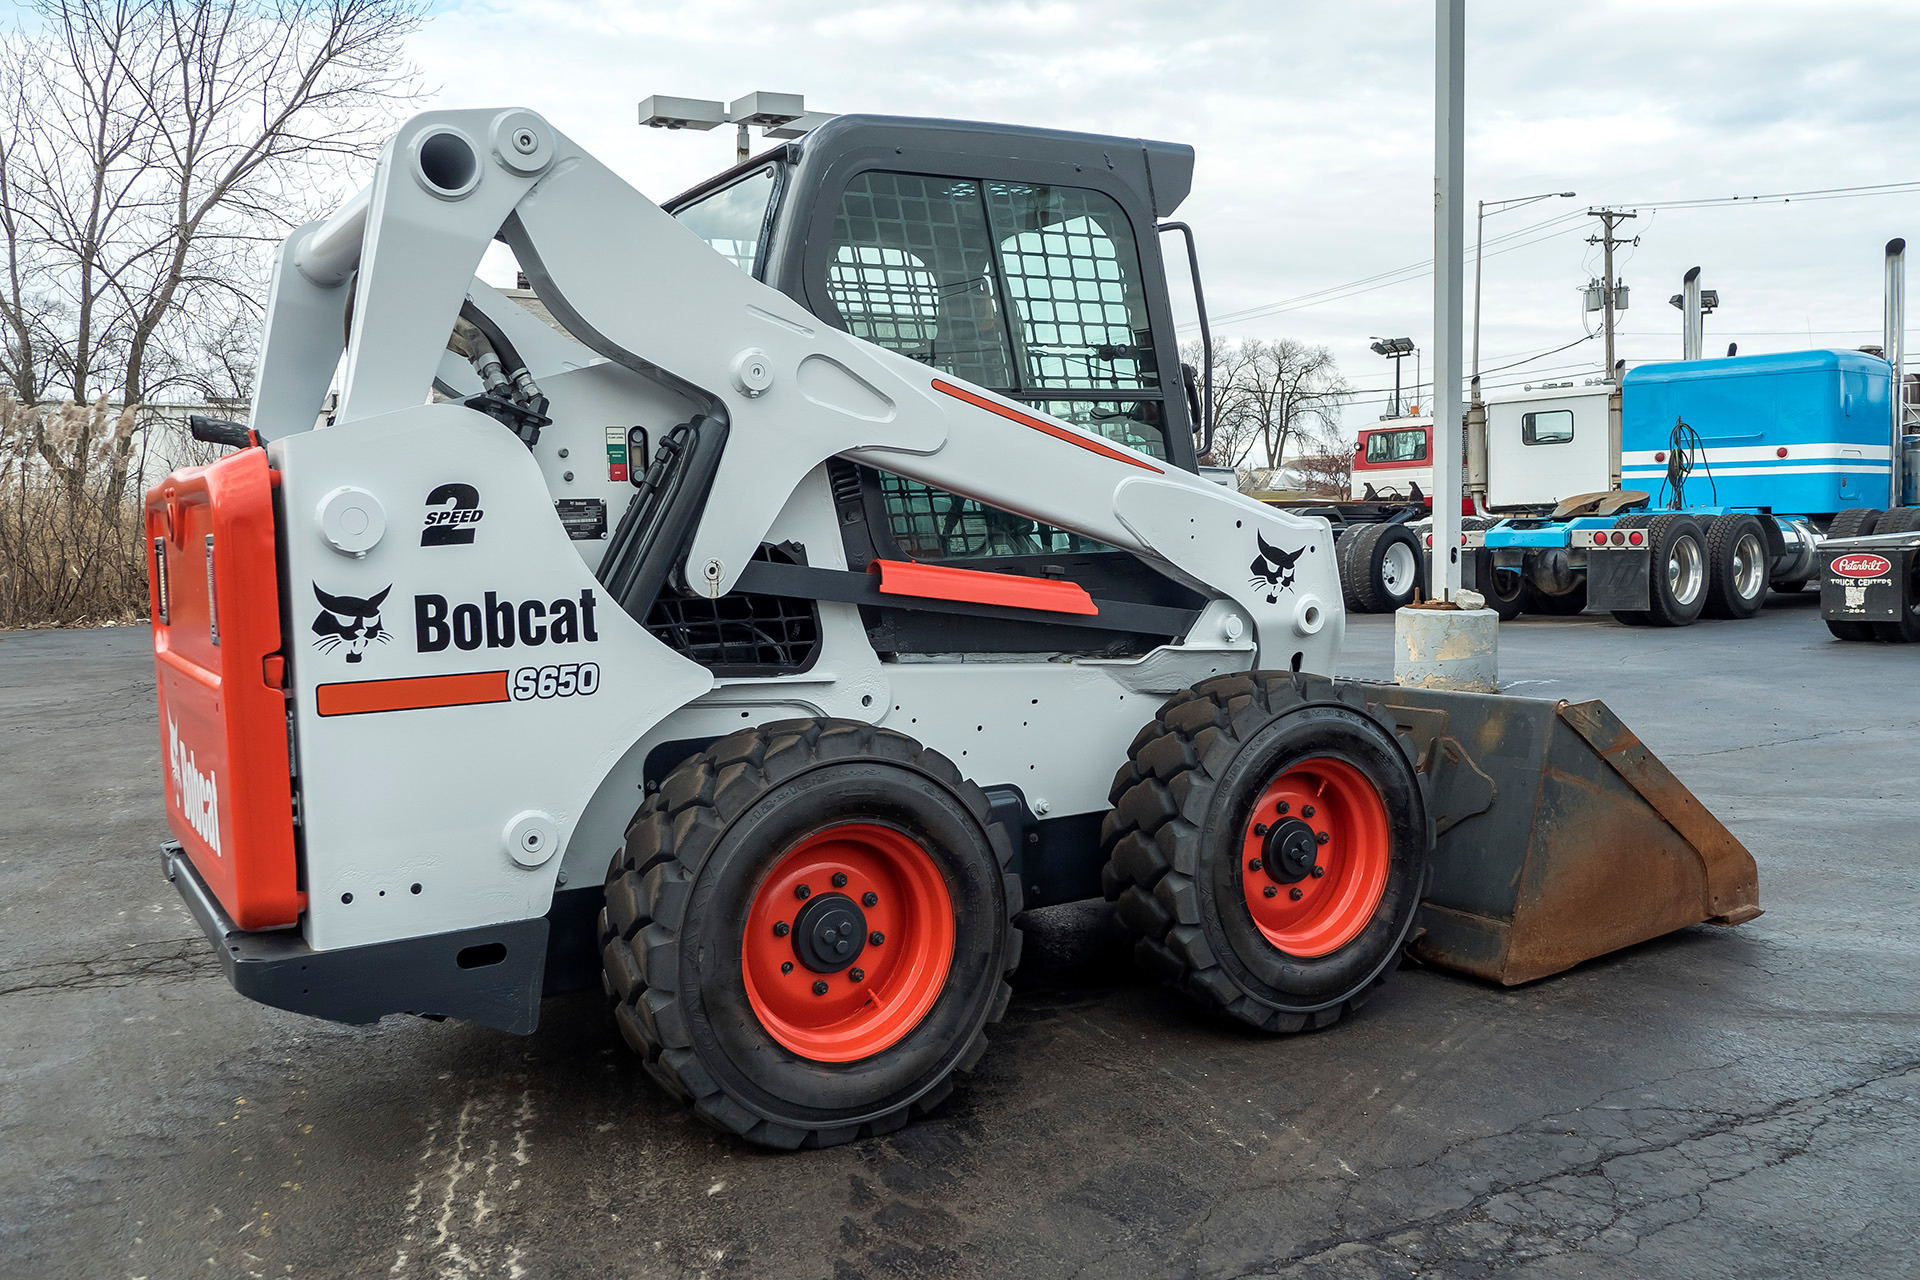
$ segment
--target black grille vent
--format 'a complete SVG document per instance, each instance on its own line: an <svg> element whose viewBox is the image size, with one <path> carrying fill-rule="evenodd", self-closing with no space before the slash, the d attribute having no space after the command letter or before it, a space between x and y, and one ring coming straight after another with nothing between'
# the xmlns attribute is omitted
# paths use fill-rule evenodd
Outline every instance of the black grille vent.
<svg viewBox="0 0 1920 1280"><path fill-rule="evenodd" d="M804 670L813 664L821 642L817 603L807 599L736 591L715 600L691 596L670 585L662 590L643 624L657 640L720 676L752 676ZM795 557L779 547L762 545L752 559L784 564L798 563Z"/></svg>
<svg viewBox="0 0 1920 1280"><path fill-rule="evenodd" d="M856 466L842 459L835 458L829 461L828 467L830 485L834 502L841 506L859 503L861 497L859 473Z"/></svg>

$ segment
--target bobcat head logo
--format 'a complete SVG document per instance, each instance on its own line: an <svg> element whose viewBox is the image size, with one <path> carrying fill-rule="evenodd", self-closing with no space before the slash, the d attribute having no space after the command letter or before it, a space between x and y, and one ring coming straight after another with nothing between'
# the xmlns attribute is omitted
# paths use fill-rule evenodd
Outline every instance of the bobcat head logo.
<svg viewBox="0 0 1920 1280"><path fill-rule="evenodd" d="M380 619L380 605L392 589L390 585L368 598L329 594L314 583L313 590L322 609L310 627L316 637L315 647L323 652L331 652L343 645L347 645L346 662L359 664L369 643L375 640L388 644L392 638Z"/></svg>
<svg viewBox="0 0 1920 1280"><path fill-rule="evenodd" d="M1252 586L1266 588L1266 603L1277 603L1280 594L1293 586L1297 562L1303 553L1312 548L1302 548L1289 553L1272 546L1256 531L1258 554L1250 565Z"/></svg>

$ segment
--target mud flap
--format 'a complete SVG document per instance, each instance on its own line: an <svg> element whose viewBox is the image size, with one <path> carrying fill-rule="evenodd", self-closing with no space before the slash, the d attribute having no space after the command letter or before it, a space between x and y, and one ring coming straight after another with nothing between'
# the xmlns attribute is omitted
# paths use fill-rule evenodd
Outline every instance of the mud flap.
<svg viewBox="0 0 1920 1280"><path fill-rule="evenodd" d="M1371 705L1394 719L1425 776L1436 836L1429 892L1421 910L1415 954L1423 960L1511 986L1559 972L1588 959L1701 922L1733 926L1758 916L1757 869L1749 852L1600 701L1580 703L1358 684Z"/></svg>

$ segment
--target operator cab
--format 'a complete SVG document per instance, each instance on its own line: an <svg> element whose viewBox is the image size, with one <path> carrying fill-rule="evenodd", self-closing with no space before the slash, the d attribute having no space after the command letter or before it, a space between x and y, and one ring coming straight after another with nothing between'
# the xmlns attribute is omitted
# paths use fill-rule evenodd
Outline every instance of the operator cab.
<svg viewBox="0 0 1920 1280"><path fill-rule="evenodd" d="M837 328L1193 472L1201 407L1194 379L1180 362L1158 232L1190 189L1194 151L1181 144L968 122L842 115L665 203L666 210L745 272L782 291ZM1198 597L1134 557L1063 530L889 473L836 460L828 468L850 569L864 569L873 559L908 560L1071 580L1098 597L1182 608L1197 607ZM1168 640L1165 636L955 618L874 607L863 609L876 648L884 652L1138 653Z"/></svg>

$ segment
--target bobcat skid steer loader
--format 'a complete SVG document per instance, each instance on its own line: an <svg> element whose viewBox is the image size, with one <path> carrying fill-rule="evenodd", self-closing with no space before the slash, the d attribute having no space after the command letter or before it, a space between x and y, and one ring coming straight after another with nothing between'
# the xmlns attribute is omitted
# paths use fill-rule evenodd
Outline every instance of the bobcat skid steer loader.
<svg viewBox="0 0 1920 1280"><path fill-rule="evenodd" d="M1409 690L1333 679L1344 623L1328 525L1259 504L1194 474L1204 398L1178 362L1158 233L1186 195L1193 152L1172 144L952 122L843 117L660 208L531 112L508 110L420 114L386 146L369 189L280 248L249 424L199 424L237 447L213 465L176 472L146 497L156 659L171 829L163 864L245 996L343 1023L414 1011L531 1033L544 995L600 984L651 1075L713 1124L768 1146L826 1145L892 1129L946 1096L1008 1004L1024 909L1105 894L1137 938L1138 960L1222 1014L1277 1033L1325 1027L1362 1003L1410 946L1426 960L1512 984L1701 920L1733 924L1758 913L1752 858L1603 706ZM491 241L508 244L531 287L508 297L474 278ZM338 408L315 426L337 371Z"/></svg>

